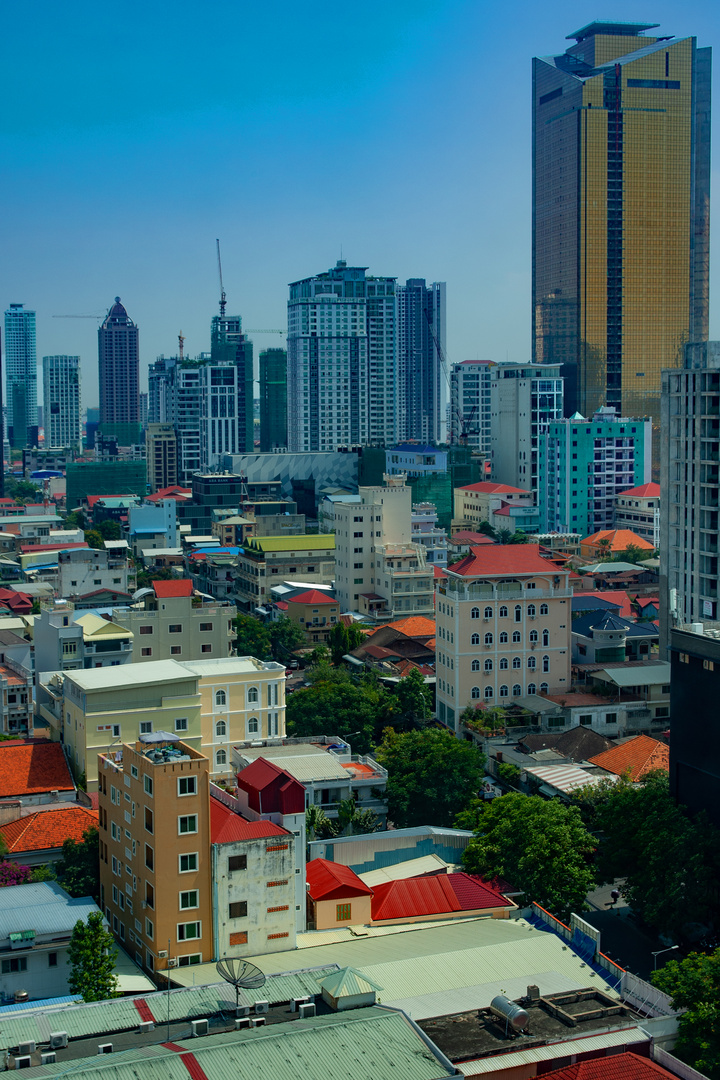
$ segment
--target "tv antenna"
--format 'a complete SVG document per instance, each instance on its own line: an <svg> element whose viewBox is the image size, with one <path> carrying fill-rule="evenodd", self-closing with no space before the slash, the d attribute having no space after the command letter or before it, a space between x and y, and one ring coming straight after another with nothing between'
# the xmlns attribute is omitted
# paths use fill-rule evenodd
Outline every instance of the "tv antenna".
<svg viewBox="0 0 720 1080"><path fill-rule="evenodd" d="M236 1009L239 1004L239 989L257 989L265 985L266 975L255 965L238 957L224 957L216 963L216 969L219 975L227 982L234 986L236 991Z"/></svg>
<svg viewBox="0 0 720 1080"><path fill-rule="evenodd" d="M221 320L225 320L226 295L223 284L220 250L220 240L216 238L218 268L221 294L220 299L220 316Z"/></svg>

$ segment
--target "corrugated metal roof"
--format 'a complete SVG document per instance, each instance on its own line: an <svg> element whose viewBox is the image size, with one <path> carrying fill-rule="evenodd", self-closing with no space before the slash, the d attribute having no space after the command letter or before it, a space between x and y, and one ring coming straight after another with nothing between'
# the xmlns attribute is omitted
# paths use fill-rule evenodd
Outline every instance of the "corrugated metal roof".
<svg viewBox="0 0 720 1080"><path fill-rule="evenodd" d="M480 1059L458 1063L457 1068L465 1075L473 1076L519 1067L537 1062L569 1057L576 1054L581 1054L618 1046L629 1045L640 1042L647 1042L649 1037L645 1032L637 1028L606 1032L601 1035L582 1038L552 1044Z"/></svg>
<svg viewBox="0 0 720 1080"><path fill-rule="evenodd" d="M332 754L324 752L319 754L315 753L277 755L273 753L273 748L265 748L256 750L243 748L242 757L252 762L257 757L262 757L269 760L283 769L300 782L335 780L348 783L348 775L338 760Z"/></svg>
<svg viewBox="0 0 720 1080"><path fill-rule="evenodd" d="M416 859L407 860L389 867L371 871L358 875L365 884L371 887L386 882L417 877L427 874L445 872L448 864L438 856L433 853Z"/></svg>
<svg viewBox="0 0 720 1080"><path fill-rule="evenodd" d="M544 766L523 767L523 770L549 786L563 792L568 793L582 787L595 786L604 781L612 782L618 778L606 773L591 773L577 766L570 765Z"/></svg>
<svg viewBox="0 0 720 1080"><path fill-rule="evenodd" d="M20 885L9 889L0 889L0 940L7 939L9 934L33 929L38 936L52 934L70 934L77 920L87 921L89 914L99 912L98 907L90 897L72 899L55 881Z"/></svg>
<svg viewBox="0 0 720 1080"><path fill-rule="evenodd" d="M28 1012L40 1008L49 1008L61 1005L72 1004L78 1003L82 998L70 995L36 1001L28 1002L28 1001L0 1007L0 1017L7 1014Z"/></svg>
<svg viewBox="0 0 720 1080"><path fill-rule="evenodd" d="M383 987L370 981L352 967L346 967L323 978L320 983L321 988L336 999L342 996L352 996L366 994L376 991L381 991Z"/></svg>

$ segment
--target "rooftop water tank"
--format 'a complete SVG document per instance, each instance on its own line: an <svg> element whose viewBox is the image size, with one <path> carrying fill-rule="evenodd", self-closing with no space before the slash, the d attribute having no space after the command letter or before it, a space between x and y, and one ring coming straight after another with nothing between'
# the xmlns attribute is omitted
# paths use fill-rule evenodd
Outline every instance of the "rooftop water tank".
<svg viewBox="0 0 720 1080"><path fill-rule="evenodd" d="M526 1010L516 1003L510 1000L504 994L498 994L492 1000L490 1004L490 1010L497 1016L504 1020L516 1031L521 1031L525 1029L529 1022L529 1015Z"/></svg>

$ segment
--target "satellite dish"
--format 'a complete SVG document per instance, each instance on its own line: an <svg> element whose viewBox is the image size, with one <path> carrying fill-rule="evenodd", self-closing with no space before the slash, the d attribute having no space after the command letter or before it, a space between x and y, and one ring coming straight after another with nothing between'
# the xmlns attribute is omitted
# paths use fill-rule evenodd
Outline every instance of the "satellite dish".
<svg viewBox="0 0 720 1080"><path fill-rule="evenodd" d="M216 969L219 975L227 982L234 986L236 990L236 1008L239 1001L239 989L258 989L265 984L266 976L256 965L237 957L225 957L216 963Z"/></svg>

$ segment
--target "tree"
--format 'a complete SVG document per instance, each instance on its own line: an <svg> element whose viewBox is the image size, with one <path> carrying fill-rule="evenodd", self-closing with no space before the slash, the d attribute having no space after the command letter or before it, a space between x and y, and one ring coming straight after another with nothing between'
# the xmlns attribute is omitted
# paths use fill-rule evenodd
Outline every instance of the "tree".
<svg viewBox="0 0 720 1080"><path fill-rule="evenodd" d="M90 896L97 900L99 896L99 853L98 830L94 827L84 831L82 841L76 841L71 838L66 838L62 847L62 859L58 866L58 870L62 886L74 898Z"/></svg>
<svg viewBox="0 0 720 1080"><path fill-rule="evenodd" d="M388 771L387 795L389 819L398 827L404 827L430 824L450 827L456 814L463 810L477 794L483 774L484 757L472 743L460 740L447 731L431 728L399 734L389 727L375 754L377 759Z"/></svg>
<svg viewBox="0 0 720 1080"><path fill-rule="evenodd" d="M95 549L104 549L104 541L101 533L97 528L86 529L84 534L85 540L89 547Z"/></svg>
<svg viewBox="0 0 720 1080"><path fill-rule="evenodd" d="M343 622L338 622L332 628L328 636L328 644L333 664L338 665L342 662L343 656L362 645L366 639L366 635L360 628L353 626L345 626Z"/></svg>
<svg viewBox="0 0 720 1080"><path fill-rule="evenodd" d="M32 871L31 879L33 883L48 881L53 881L57 880L57 874L53 866L47 864L43 864L33 868Z"/></svg>
<svg viewBox="0 0 720 1080"><path fill-rule="evenodd" d="M597 543L598 561L605 561L612 558L611 543L610 537L604 536Z"/></svg>
<svg viewBox="0 0 720 1080"><path fill-rule="evenodd" d="M28 481L9 478L5 480L5 495L15 500L16 505L23 505L29 503L35 503L42 502L44 498L43 490L38 486Z"/></svg>
<svg viewBox="0 0 720 1080"><path fill-rule="evenodd" d="M141 570L137 571L137 579L136 581L138 589L151 587L153 581L162 580L171 580L175 577L170 568L166 567L153 569L149 571Z"/></svg>
<svg viewBox="0 0 720 1080"><path fill-rule="evenodd" d="M104 928L102 915L99 911L90 913L86 923L79 919L75 924L68 949L69 962L71 969L68 984L71 993L80 994L85 1002L99 1001L116 996L117 980L115 973L115 963L118 953L111 934Z"/></svg>
<svg viewBox="0 0 720 1080"><path fill-rule="evenodd" d="M64 522L64 526L67 530L80 528L84 530L86 526L86 521L85 516L82 511L77 510L67 513Z"/></svg>
<svg viewBox="0 0 720 1080"><path fill-rule="evenodd" d="M421 725L430 718L431 710L431 691L425 683L424 677L417 668L412 668L398 683L396 693L400 724L405 731Z"/></svg>
<svg viewBox="0 0 720 1080"><path fill-rule="evenodd" d="M0 888L29 883L32 879L32 871L30 867L18 865L12 862L2 860L0 863Z"/></svg>
<svg viewBox="0 0 720 1080"><path fill-rule="evenodd" d="M319 839L324 839L331 838L334 834L331 822L322 808L314 803L307 807L305 816L307 837L308 841Z"/></svg>
<svg viewBox="0 0 720 1080"><path fill-rule="evenodd" d="M518 890L523 890L525 903L536 902L561 919L567 920L571 912L581 912L585 907L586 894L594 887L594 876L590 860L596 843L584 825L579 809L535 796L511 793L487 803L480 817L479 826L463 857L463 864L468 871L490 878L498 877L506 879Z"/></svg>
<svg viewBox="0 0 720 1080"><path fill-rule="evenodd" d="M122 537L121 529L119 523L109 519L105 519L97 526L97 530L104 541L109 541L120 540Z"/></svg>
<svg viewBox="0 0 720 1080"><path fill-rule="evenodd" d="M261 661L266 661L272 659L272 645L270 635L265 625L251 615L238 614L234 624L237 637L235 645L237 656L252 656Z"/></svg>
<svg viewBox="0 0 720 1080"><path fill-rule="evenodd" d="M720 948L709 954L692 953L682 961L670 960L661 970L654 973L652 979L655 986L670 995L674 1009L687 1009L679 1019L679 1035L673 1051L675 1055L712 1080L720 1080L720 1025L717 1020L720 1015Z"/></svg>
<svg viewBox="0 0 720 1080"><path fill-rule="evenodd" d="M613 561L626 562L636 564L646 559L650 558L655 554L653 549L642 549L634 545L629 545L625 550L616 554Z"/></svg>
<svg viewBox="0 0 720 1080"><path fill-rule="evenodd" d="M522 771L514 764L507 762L500 762L497 766L497 774L500 780L509 785L516 786L519 780Z"/></svg>
<svg viewBox="0 0 720 1080"><path fill-rule="evenodd" d="M302 628L284 615L282 618L268 625L268 632L274 659L284 663L284 657L295 649L304 644L306 639Z"/></svg>
<svg viewBox="0 0 720 1080"><path fill-rule="evenodd" d="M461 713L459 719L465 727L483 734L490 735L496 732L504 731L507 725L507 718L504 710L499 707L486 708L469 704Z"/></svg>
<svg viewBox="0 0 720 1080"><path fill-rule="evenodd" d="M374 702L364 693L362 688L351 683L349 679L341 682L318 680L311 687L296 691L288 700L286 706L286 725L288 734L295 736L334 735L350 743L356 752L362 754L368 753L373 742L377 712Z"/></svg>

